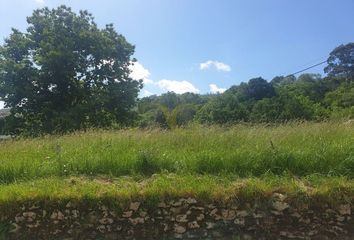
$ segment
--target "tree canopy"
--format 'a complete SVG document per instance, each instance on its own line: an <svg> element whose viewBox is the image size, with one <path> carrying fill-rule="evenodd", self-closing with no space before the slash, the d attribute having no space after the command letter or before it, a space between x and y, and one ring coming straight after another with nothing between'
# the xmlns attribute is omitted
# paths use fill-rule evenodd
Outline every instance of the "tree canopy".
<svg viewBox="0 0 354 240"><path fill-rule="evenodd" d="M116 32L112 24L108 24L104 29L99 29L92 16L86 11L81 11L77 15L69 7L61 6L51 10L47 8L35 10L31 16L27 18L28 26L26 33L14 29L0 49L0 99L5 102L5 107L11 108L12 115L16 118L17 128L26 131L42 131L46 133L59 132L90 127L99 127L108 126L114 123L128 123L132 116L131 109L135 104L142 82L134 80L129 77L129 66L135 61L132 57L135 48L124 37Z"/></svg>
<svg viewBox="0 0 354 240"><path fill-rule="evenodd" d="M349 43L345 45L343 45L343 44L337 47L331 52L329 57L327 61L328 65L324 70L330 76L340 76L344 77L353 78L354 76L354 43Z"/></svg>

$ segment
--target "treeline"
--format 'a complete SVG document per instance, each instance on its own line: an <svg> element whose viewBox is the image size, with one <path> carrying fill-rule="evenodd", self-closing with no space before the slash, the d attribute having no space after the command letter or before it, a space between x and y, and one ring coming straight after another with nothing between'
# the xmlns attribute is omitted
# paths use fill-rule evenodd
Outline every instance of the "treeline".
<svg viewBox="0 0 354 240"><path fill-rule="evenodd" d="M109 24L102 28L98 27L92 15L86 11L74 12L68 7L61 6L55 9L44 8L35 10L31 16L27 18L28 27L24 33L15 28L0 47L0 99L8 110L0 114L0 134L21 134L33 136L42 134L61 133L92 128L107 128L128 126L173 128L195 122L206 124L225 124L241 122L283 122L293 120L320 120L334 118L354 118L354 43L339 46L330 53L325 70L327 76L323 78L315 74L303 74L297 78L293 76L277 77L268 81L260 77L230 88L222 94L212 95L201 95L190 93L178 95L171 92L162 95L138 99L139 92L143 86L143 81L130 78L131 71L130 67L136 60L133 56L135 47L131 44Z"/></svg>
<svg viewBox="0 0 354 240"><path fill-rule="evenodd" d="M324 72L328 75L323 77L319 74L303 74L296 78L292 75L286 76L278 76L268 81L260 77L251 79L238 85L233 86L220 95L202 95L187 93L180 95L171 92L158 96L152 96L141 99L138 103L137 110L139 118L138 126L156 126L172 128L194 122L205 124L229 124L241 122L267 123L272 122L277 123L298 120L319 121L327 119L349 119L354 118L354 43L349 43L335 48L329 55Z"/></svg>
<svg viewBox="0 0 354 240"><path fill-rule="evenodd" d="M158 96L153 96L142 98L137 105L137 111L139 115L138 126L157 126L170 128L172 127L185 125L191 122L196 122L206 124L224 124L242 122L284 122L294 120L311 120L318 121L326 119L350 118L354 118L354 82L352 78L330 76L323 78L317 74L302 74L297 78L294 76L279 76L267 81L261 77L252 79L247 82L230 88L221 94L213 95L201 95L192 93L178 94L171 92Z"/></svg>

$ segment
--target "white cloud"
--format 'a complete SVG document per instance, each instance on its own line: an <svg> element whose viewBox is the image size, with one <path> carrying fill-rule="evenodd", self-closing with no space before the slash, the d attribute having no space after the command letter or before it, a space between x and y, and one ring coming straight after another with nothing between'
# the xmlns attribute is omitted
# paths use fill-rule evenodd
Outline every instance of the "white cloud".
<svg viewBox="0 0 354 240"><path fill-rule="evenodd" d="M141 93L140 91L140 97L147 97L153 95L153 93L145 89L143 89Z"/></svg>
<svg viewBox="0 0 354 240"><path fill-rule="evenodd" d="M41 5L45 4L45 1L43 0L35 0L36 3Z"/></svg>
<svg viewBox="0 0 354 240"><path fill-rule="evenodd" d="M181 93L189 92L198 93L199 91L193 84L189 82L184 80L182 81L170 80L165 79L158 81L156 84L162 89L166 91L172 91L178 94L183 94Z"/></svg>
<svg viewBox="0 0 354 240"><path fill-rule="evenodd" d="M231 67L228 65L222 62L210 60L207 61L203 63L200 63L200 70L203 70L208 69L212 67L214 67L217 69L215 70L229 72L231 71Z"/></svg>
<svg viewBox="0 0 354 240"><path fill-rule="evenodd" d="M227 88L220 88L216 86L218 85L212 84L209 85L210 91L210 92L214 94L218 93L222 93L227 90L225 89Z"/></svg>
<svg viewBox="0 0 354 240"><path fill-rule="evenodd" d="M149 70L144 67L141 63L137 62L136 62L129 66L129 68L131 72L129 76L133 79L138 80L142 79L144 84L152 84L149 86L154 86L154 85L160 88L161 90L166 91L172 91L178 94L183 94L181 93L190 92L197 93L200 91L193 84L185 80L181 81L163 79L159 81L154 81L149 78L151 74L150 74ZM148 96L153 95L153 93L145 89L144 88L140 94L142 98Z"/></svg>
<svg viewBox="0 0 354 240"><path fill-rule="evenodd" d="M144 84L150 84L154 82L150 79L149 78L150 74L149 70L145 68L142 64L138 62L134 62L133 64L129 66L129 68L131 71L130 75L129 76L133 79L138 80L142 79Z"/></svg>

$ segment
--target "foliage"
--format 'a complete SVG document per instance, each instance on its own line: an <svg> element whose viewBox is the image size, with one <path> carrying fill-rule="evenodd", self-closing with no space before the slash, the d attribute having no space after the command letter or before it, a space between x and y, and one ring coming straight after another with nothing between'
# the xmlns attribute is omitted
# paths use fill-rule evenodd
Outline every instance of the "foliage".
<svg viewBox="0 0 354 240"><path fill-rule="evenodd" d="M177 126L184 126L188 124L190 122L192 122L197 111L197 107L195 105L191 104L181 104L183 105L179 105L174 111L176 112L176 122Z"/></svg>
<svg viewBox="0 0 354 240"><path fill-rule="evenodd" d="M275 92L273 86L264 79L260 77L258 78L254 78L249 80L248 83L241 83L241 85L233 87L231 87L229 91L233 92L237 96L239 100L243 102L250 101L256 101L261 100L264 98L269 98L275 96Z"/></svg>
<svg viewBox="0 0 354 240"><path fill-rule="evenodd" d="M241 122L283 122L300 120L317 121L332 118L338 119L343 118L353 118L354 108L354 99L352 79L340 77L333 77L329 76L324 78L317 74L302 74L297 78L293 76L284 77L280 76L274 78L269 83L265 80L261 78L252 79L247 83L242 83L237 86L233 86L222 94L212 95L201 95L190 93L179 95L171 92L158 96L153 96L141 99L138 105L139 113L144 120L139 125L143 127L157 125L164 128L173 128L177 126L184 126L194 122L213 124L229 124ZM151 117L155 114L155 118Z"/></svg>
<svg viewBox="0 0 354 240"><path fill-rule="evenodd" d="M327 93L325 97L324 101L332 111L331 110L333 118L354 118L354 82L350 82L352 83L345 83L341 85L335 90Z"/></svg>
<svg viewBox="0 0 354 240"><path fill-rule="evenodd" d="M291 94L285 92L280 95L276 97L264 99L257 102L254 106L252 110L251 117L252 121L257 122L282 122L296 119L297 120L313 120L320 119L325 117L325 110L320 106L314 103L307 97L301 95L297 95Z"/></svg>
<svg viewBox="0 0 354 240"><path fill-rule="evenodd" d="M210 95L201 95L190 93L179 95L171 92L158 96L154 96L142 99L139 105L139 113L145 120L140 126L154 125L157 121L159 126L171 128L194 122L213 124L230 124L240 122L283 122L300 120L317 121L332 118L338 119L345 118L353 118L354 108L353 82L354 76L350 75L354 65L353 42L344 46L342 45L333 50L328 61L328 66L324 69L329 73L326 77L316 74L305 73L297 77L293 76L276 76L269 82L260 77L251 79L247 82L232 86L222 94ZM157 117L148 124L145 116L151 116L153 110Z"/></svg>
<svg viewBox="0 0 354 240"><path fill-rule="evenodd" d="M248 119L248 111L245 105L241 103L238 99L238 97L230 92L227 92L218 96L203 106L197 113L196 118L198 122L205 123L215 123L220 124L231 123L235 123L245 121Z"/></svg>
<svg viewBox="0 0 354 240"><path fill-rule="evenodd" d="M129 66L135 60L131 57L134 52L134 46L128 43L124 37L116 32L111 24L102 29L98 28L91 14L85 11L75 14L69 7L61 6L51 10L47 8L35 10L32 16L27 18L28 26L27 31L23 33L14 29L0 49L0 99L5 101L5 106L11 108L12 117L18 118L17 124L21 131L26 131L34 134L39 131L44 133L63 132L82 128L110 126L114 123L130 123L132 116L130 109L135 103L141 83L129 77Z"/></svg>
<svg viewBox="0 0 354 240"><path fill-rule="evenodd" d="M202 95L191 93L177 94L173 92L168 92L160 96L152 95L154 96L145 97L139 100L137 106L137 111L140 117L138 124L139 127L158 126L164 128L174 128L178 126L184 126L193 121L195 116L197 112L212 96L206 95Z"/></svg>
<svg viewBox="0 0 354 240"><path fill-rule="evenodd" d="M339 76L343 77L354 78L354 44L353 42L345 45L341 45L337 47L331 52L329 57L327 61L328 65L324 70L330 76Z"/></svg>

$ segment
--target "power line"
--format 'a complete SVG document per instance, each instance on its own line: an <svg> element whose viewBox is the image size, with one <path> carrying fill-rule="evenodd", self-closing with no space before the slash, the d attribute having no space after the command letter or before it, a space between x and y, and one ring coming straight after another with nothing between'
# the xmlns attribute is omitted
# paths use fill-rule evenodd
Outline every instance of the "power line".
<svg viewBox="0 0 354 240"><path fill-rule="evenodd" d="M327 62L327 60L321 62L306 68L291 74L289 75L295 75L299 73L303 72L307 70L323 64Z"/></svg>
<svg viewBox="0 0 354 240"><path fill-rule="evenodd" d="M312 61L308 61L308 62L303 64L296 67L294 68L300 68L298 69L304 68L313 64L316 64L318 62L328 58L328 54L324 55L315 59L310 60Z"/></svg>

